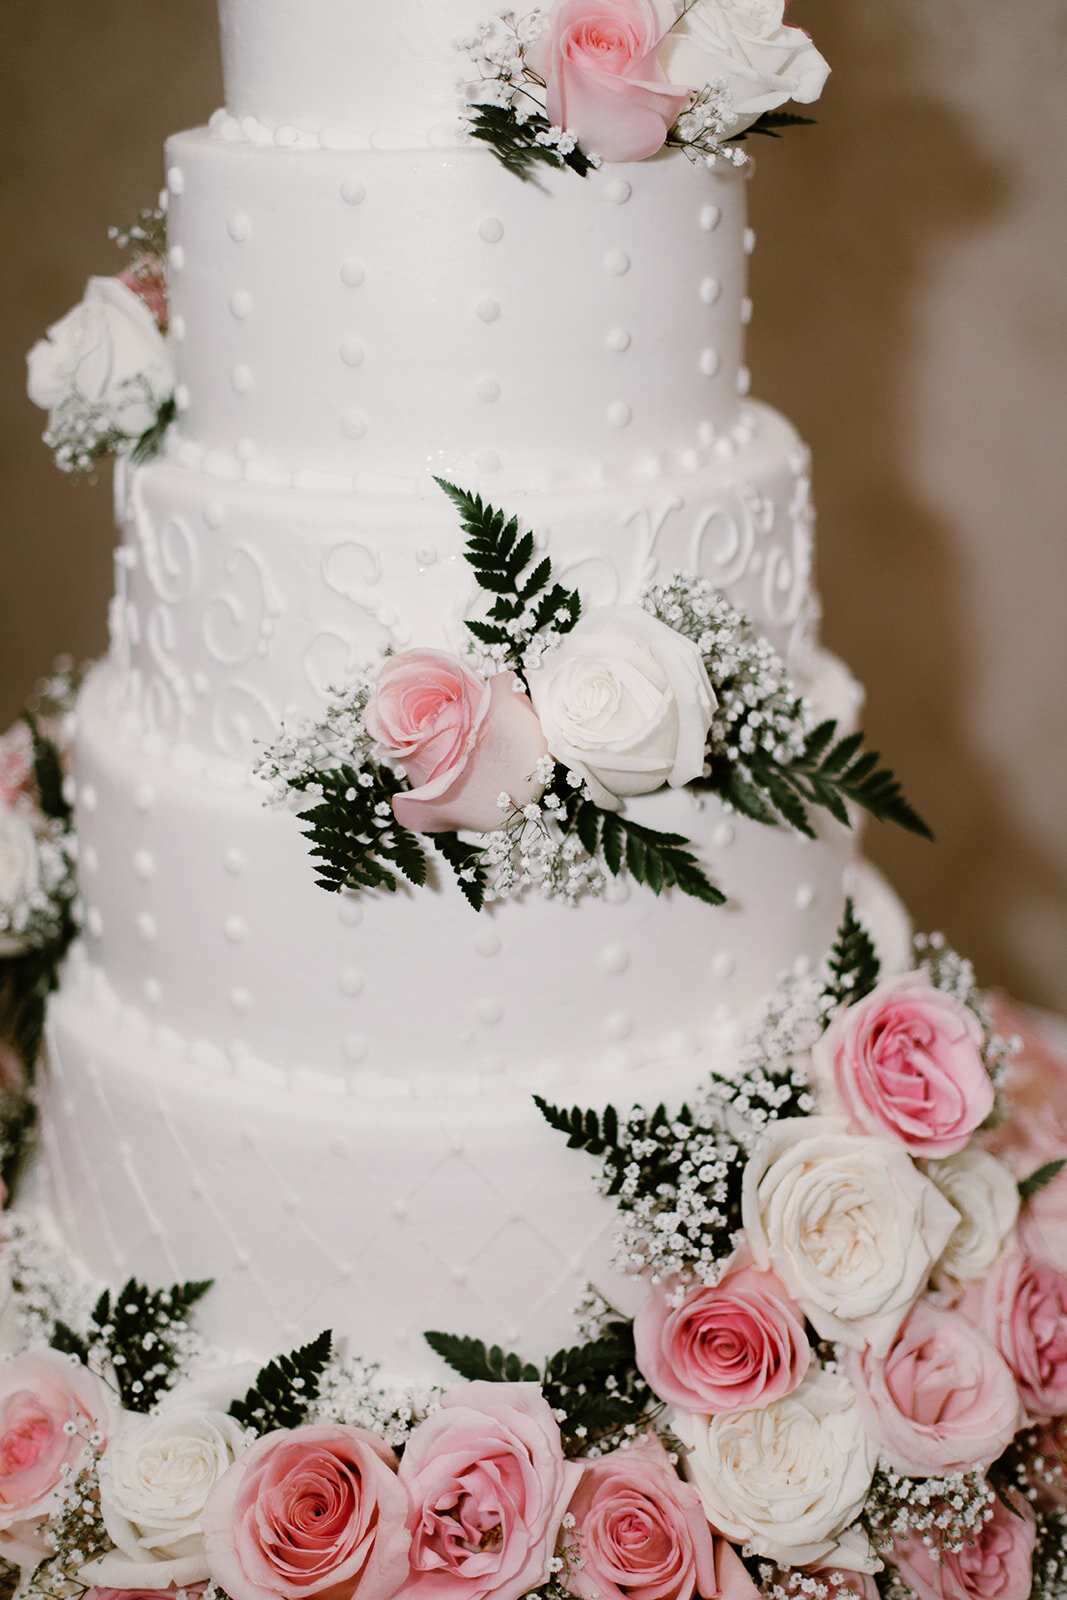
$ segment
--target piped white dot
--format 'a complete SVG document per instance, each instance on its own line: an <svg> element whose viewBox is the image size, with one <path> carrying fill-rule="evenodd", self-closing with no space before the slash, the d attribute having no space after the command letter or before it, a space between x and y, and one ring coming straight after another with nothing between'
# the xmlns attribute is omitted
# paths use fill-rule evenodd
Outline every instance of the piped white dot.
<svg viewBox="0 0 1067 1600"><path fill-rule="evenodd" d="M92 813L97 810L98 802L97 792L94 786L90 784L82 784L79 791L79 803L85 812Z"/></svg>
<svg viewBox="0 0 1067 1600"><path fill-rule="evenodd" d="M725 979L731 976L735 968L736 963L734 954L729 951L722 951L715 956L711 963L711 969L713 976L719 979Z"/></svg>
<svg viewBox="0 0 1067 1600"><path fill-rule="evenodd" d="M475 461L477 466L482 472L493 473L499 471L501 463L499 454L495 451L490 449L482 449L475 454Z"/></svg>
<svg viewBox="0 0 1067 1600"><path fill-rule="evenodd" d="M720 371L721 359L718 352L713 347L706 347L701 351L700 360L700 370L705 376L714 377Z"/></svg>
<svg viewBox="0 0 1067 1600"><path fill-rule="evenodd" d="M345 365L354 368L361 366L365 360L366 352L365 347L361 341L355 338L345 338L340 347L341 358Z"/></svg>
<svg viewBox="0 0 1067 1600"><path fill-rule="evenodd" d="M625 428L632 419L632 409L626 402L620 400L612 403L607 409L606 418L610 426L618 428Z"/></svg>
<svg viewBox="0 0 1067 1600"><path fill-rule="evenodd" d="M613 1012L605 1019L604 1028L605 1035L613 1041L620 1042L630 1036L633 1026L632 1019L624 1012Z"/></svg>
<svg viewBox="0 0 1067 1600"><path fill-rule="evenodd" d="M814 890L811 884L802 884L797 887L794 899L795 907L802 912L810 908L814 900Z"/></svg>
<svg viewBox="0 0 1067 1600"><path fill-rule="evenodd" d="M174 397L176 410L180 413L187 411L190 403L190 392L188 386L184 384L180 384L176 386Z"/></svg>
<svg viewBox="0 0 1067 1600"><path fill-rule="evenodd" d="M353 288L362 286L365 281L366 270L362 261L355 258L348 258L342 264L340 270L341 281L345 286Z"/></svg>
<svg viewBox="0 0 1067 1600"><path fill-rule="evenodd" d="M79 860L81 866L87 873L94 874L99 871L99 859L96 849L90 845L86 845L80 852Z"/></svg>
<svg viewBox="0 0 1067 1600"><path fill-rule="evenodd" d="M613 944L606 947L601 953L600 962L603 969L607 972L615 974L620 974L628 968L630 961L630 954L622 945Z"/></svg>
<svg viewBox="0 0 1067 1600"><path fill-rule="evenodd" d="M604 270L612 276L623 276L630 270L631 262L629 255L620 249L608 251L604 259Z"/></svg>
<svg viewBox="0 0 1067 1600"><path fill-rule="evenodd" d="M338 987L343 994L350 997L355 997L361 994L365 986L365 976L363 972L353 967L346 967L341 970L338 976Z"/></svg>
<svg viewBox="0 0 1067 1600"><path fill-rule="evenodd" d="M360 925L363 919L363 909L354 895L350 895L341 898L338 908L339 918L343 925L350 927L355 927Z"/></svg>
<svg viewBox="0 0 1067 1600"><path fill-rule="evenodd" d="M750 297L746 296L741 300L740 313L741 324L746 326L751 323L753 312L753 303Z"/></svg>
<svg viewBox="0 0 1067 1600"><path fill-rule="evenodd" d="M224 923L224 935L228 942L235 944L243 943L246 939L248 934L248 927L245 921L238 916L234 915L227 918Z"/></svg>
<svg viewBox="0 0 1067 1600"><path fill-rule="evenodd" d="M722 822L715 827L712 836L712 841L716 848L726 849L734 842L735 834L733 826L728 822Z"/></svg>
<svg viewBox="0 0 1067 1600"><path fill-rule="evenodd" d="M361 412L353 409L347 409L341 413L340 422L340 428L345 437L351 440L359 440L365 436L367 428L366 416Z"/></svg>
<svg viewBox="0 0 1067 1600"><path fill-rule="evenodd" d="M100 937L103 931L103 921L102 916L98 908L94 906L89 909L86 916L86 925L90 934L94 937Z"/></svg>
<svg viewBox="0 0 1067 1600"><path fill-rule="evenodd" d="M216 530L221 527L225 519L225 509L223 504L220 500L212 499L205 504L202 515L205 523L209 528Z"/></svg>
<svg viewBox="0 0 1067 1600"><path fill-rule="evenodd" d="M167 172L167 186L171 195L179 196L183 193L185 185L183 170L177 166L171 166Z"/></svg>
<svg viewBox="0 0 1067 1600"><path fill-rule="evenodd" d="M356 206L364 201L366 193L365 184L357 178L345 178L341 184L340 189L341 197L346 204Z"/></svg>
<svg viewBox="0 0 1067 1600"><path fill-rule="evenodd" d="M250 1009L252 1002L252 997L248 990L242 987L236 987L231 990L228 998L232 1010L239 1014L246 1014Z"/></svg>
<svg viewBox="0 0 1067 1600"><path fill-rule="evenodd" d="M609 350L618 353L625 352L631 346L632 336L628 329L621 326L617 326L610 329L606 337L606 343Z"/></svg>
<svg viewBox="0 0 1067 1600"><path fill-rule="evenodd" d="M142 814L148 812L152 807L155 801L156 793L154 786L149 783L138 783L135 788L133 794L133 803L136 810Z"/></svg>
<svg viewBox="0 0 1067 1600"><path fill-rule="evenodd" d="M231 377L233 389L239 394L246 394L251 392L254 386L254 378L250 369L245 365L241 364L234 368Z"/></svg>
<svg viewBox="0 0 1067 1600"><path fill-rule="evenodd" d="M246 289L237 289L232 294L229 302L231 314L238 320L243 320L249 316L253 308L252 296Z"/></svg>
<svg viewBox="0 0 1067 1600"><path fill-rule="evenodd" d="M803 978L809 975L812 967L811 957L806 954L800 954L796 958L793 964L793 972L796 977Z"/></svg>
<svg viewBox="0 0 1067 1600"><path fill-rule="evenodd" d="M247 214L239 212L232 215L227 222L227 230L231 239L235 242L241 243L247 240L251 231L251 223Z"/></svg>
<svg viewBox="0 0 1067 1600"><path fill-rule="evenodd" d="M494 402L500 398L501 390L500 382L491 377L481 377L475 384L475 392L477 397L484 402Z"/></svg>
<svg viewBox="0 0 1067 1600"><path fill-rule="evenodd" d="M153 978L147 978L143 985L143 992L149 1003L155 1005L159 1003L162 995L162 990L159 981Z"/></svg>
<svg viewBox="0 0 1067 1600"><path fill-rule="evenodd" d="M156 867L153 855L147 849L137 850L133 857L133 868L136 875L143 880L151 879L155 873Z"/></svg>
<svg viewBox="0 0 1067 1600"><path fill-rule="evenodd" d="M146 942L153 942L157 936L157 925L155 919L148 913L140 913L136 919L136 926L139 937Z"/></svg>
<svg viewBox="0 0 1067 1600"><path fill-rule="evenodd" d="M479 319L485 323L489 324L499 319L501 312L501 304L495 299L487 297L480 300L476 308Z"/></svg>
<svg viewBox="0 0 1067 1600"><path fill-rule="evenodd" d="M500 952L501 946L500 938L494 931L487 929L478 933L475 939L475 948L478 954L487 958L495 956Z"/></svg>
<svg viewBox="0 0 1067 1600"><path fill-rule="evenodd" d="M486 243L497 243L503 238L504 228L502 223L497 217L486 217L480 223L478 229L479 237Z"/></svg>
<svg viewBox="0 0 1067 1600"><path fill-rule="evenodd" d="M738 371L736 384L737 392L740 396L746 396L749 392L751 384L751 376L748 367L741 367Z"/></svg>
<svg viewBox="0 0 1067 1600"><path fill-rule="evenodd" d="M755 248L756 242L756 236L754 230L750 227L745 227L742 240L744 253L751 256Z"/></svg>
<svg viewBox="0 0 1067 1600"><path fill-rule="evenodd" d="M702 207L700 213L700 227L706 231L713 231L718 225L721 219L721 211L719 207L713 204L707 204Z"/></svg>
<svg viewBox="0 0 1067 1600"><path fill-rule="evenodd" d="M362 1035L352 1034L346 1037L343 1043L343 1052L346 1059L351 1063L355 1064L363 1061L366 1057L368 1048L366 1039Z"/></svg>
<svg viewBox="0 0 1067 1600"><path fill-rule="evenodd" d="M183 247L179 245L174 245L168 252L168 259L170 267L176 272L183 271L185 264L185 253Z"/></svg>
<svg viewBox="0 0 1067 1600"><path fill-rule="evenodd" d="M608 200L617 205L622 205L628 202L632 195L632 186L628 181L621 179L614 179L609 184L606 192Z"/></svg>
<svg viewBox="0 0 1067 1600"><path fill-rule="evenodd" d="M479 1020L485 1025L495 1025L502 1020L504 1013L504 1007L499 1000L487 998L479 1001L476 1008Z"/></svg>
<svg viewBox="0 0 1067 1600"><path fill-rule="evenodd" d="M170 321L169 328L171 336L175 342L180 342L184 341L186 333L186 325L185 318L179 314L173 317Z"/></svg>
<svg viewBox="0 0 1067 1600"><path fill-rule="evenodd" d="M231 875L237 876L244 872L246 865L246 858L243 852L235 847L227 850L223 858L223 865L226 872Z"/></svg>
<svg viewBox="0 0 1067 1600"><path fill-rule="evenodd" d="M721 290L721 285L715 277L709 275L702 279L700 286L700 297L704 304L713 304L719 297Z"/></svg>

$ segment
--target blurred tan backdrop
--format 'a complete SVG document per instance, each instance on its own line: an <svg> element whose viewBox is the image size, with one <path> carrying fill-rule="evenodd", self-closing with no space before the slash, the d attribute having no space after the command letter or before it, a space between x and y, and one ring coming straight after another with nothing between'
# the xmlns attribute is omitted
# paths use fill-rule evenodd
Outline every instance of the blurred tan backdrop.
<svg viewBox="0 0 1067 1600"><path fill-rule="evenodd" d="M756 394L787 411L814 449L825 638L868 686L867 731L901 773L909 795L938 831L935 848L883 828L869 830L869 853L889 872L923 928L939 927L974 959L984 982L1005 984L1020 997L1067 1013L1067 788L1064 492L1067 487L1067 0L1014 0L1011 6L963 0L796 0L795 20L808 26L836 70L818 110L819 126L761 145L752 201L756 231L750 357ZM0 251L0 721L7 723L33 681L62 649L83 656L103 651L112 548L108 483L71 485L55 471L39 438L43 418L24 400L24 350L79 297L87 275L116 267L107 227L129 219L158 192L164 135L207 118L221 98L212 0L0 0L3 247Z"/></svg>

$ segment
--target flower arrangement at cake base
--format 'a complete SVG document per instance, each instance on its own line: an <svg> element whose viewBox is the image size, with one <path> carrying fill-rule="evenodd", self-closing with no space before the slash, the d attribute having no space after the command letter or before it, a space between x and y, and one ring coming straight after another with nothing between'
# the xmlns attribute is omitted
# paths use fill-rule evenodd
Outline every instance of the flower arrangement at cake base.
<svg viewBox="0 0 1067 1600"><path fill-rule="evenodd" d="M915 969L883 976L870 938L850 907L820 972L782 984L749 1037L732 1077L711 1076L687 1106L595 1112L537 1102L548 1123L602 1161L601 1188L618 1204L618 1266L643 1278L646 1298L632 1322L592 1297L582 1310L581 1342L542 1361L431 1329L425 1338L459 1380L422 1392L391 1392L336 1329L249 1372L221 1363L197 1343L194 1313L209 1281L152 1289L134 1281L87 1301L70 1266L18 1212L7 1213L3 1257L8 1294L0 1330L9 1356L0 1367L0 1552L25 1596L221 1595L236 1600L387 1600L398 1594L460 1600L625 1600L830 1600L917 1596L922 1600L1052 1600L1067 1580L1067 1265L1044 1247L1067 1203L1067 1127L1046 1102L1067 1068L1019 1030L1012 1012L977 993L969 966L936 938L917 942Z"/></svg>

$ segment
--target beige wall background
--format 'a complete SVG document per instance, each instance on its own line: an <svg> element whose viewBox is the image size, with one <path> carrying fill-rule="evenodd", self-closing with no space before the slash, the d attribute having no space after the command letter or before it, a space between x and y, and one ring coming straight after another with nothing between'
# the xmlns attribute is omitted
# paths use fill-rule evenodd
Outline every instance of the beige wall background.
<svg viewBox="0 0 1067 1600"><path fill-rule="evenodd" d="M867 728L939 835L934 848L887 829L871 828L867 847L910 904L918 927L940 929L975 960L981 979L1067 1013L1067 786L1064 496L1067 485L1067 6L1064 0L895 0L796 0L795 18L809 27L836 70L818 110L819 126L760 144L752 202L756 235L750 353L755 392L790 414L814 450L824 637L868 686ZM40 331L78 299L86 276L116 268L106 229L152 202L161 181L161 142L170 131L205 120L221 98L212 0L0 0L0 193L4 226L0 268L0 721L11 718L35 677L64 649L82 657L103 651L113 543L108 483L72 485L55 471L39 438L42 417L24 400L23 353Z"/></svg>

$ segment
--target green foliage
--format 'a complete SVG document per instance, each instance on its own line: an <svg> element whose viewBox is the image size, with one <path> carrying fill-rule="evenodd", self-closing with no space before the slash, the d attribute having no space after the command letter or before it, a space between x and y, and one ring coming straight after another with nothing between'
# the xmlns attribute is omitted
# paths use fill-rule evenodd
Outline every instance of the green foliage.
<svg viewBox="0 0 1067 1600"><path fill-rule="evenodd" d="M242 1425L262 1435L276 1428L295 1428L305 1421L311 1404L319 1395L322 1375L330 1359L332 1351L332 1333L327 1329L311 1342L270 1362L261 1369L243 1399L233 1401L228 1412Z"/></svg>
<svg viewBox="0 0 1067 1600"><path fill-rule="evenodd" d="M602 810L591 801L574 798L566 823L568 831L573 827L588 854L600 858L612 876L617 876L625 869L636 882L647 886L656 894L673 887L712 906L723 905L726 896L709 881L684 836L653 830L626 817L622 813Z"/></svg>
<svg viewBox="0 0 1067 1600"><path fill-rule="evenodd" d="M176 401L171 396L161 404L154 422L134 444L130 454L133 463L139 465L149 462L159 453L167 430L177 416Z"/></svg>
<svg viewBox="0 0 1067 1600"><path fill-rule="evenodd" d="M468 541L464 554L475 573L480 588L495 596L486 620L467 621L467 628L481 644L500 652L502 667L515 671L525 681L522 656L533 634L549 627L559 634L571 631L581 611L578 593L552 581L551 562L545 557L533 563L535 546L532 533L520 534L518 521L447 481L437 477L437 483L458 509Z"/></svg>
<svg viewBox="0 0 1067 1600"><path fill-rule="evenodd" d="M465 842L455 833L441 833L432 836L435 847L452 868L462 893L474 910L479 911L483 908L487 883L483 860L485 852L482 848Z"/></svg>
<svg viewBox="0 0 1067 1600"><path fill-rule="evenodd" d="M562 1428L569 1455L583 1454L593 1442L635 1423L655 1402L635 1366L632 1324L618 1319L607 1324L595 1341L556 1352L540 1369L514 1353L507 1353L495 1345L487 1348L482 1340L435 1331L423 1335L432 1349L466 1381L538 1382L550 1407L567 1413Z"/></svg>
<svg viewBox="0 0 1067 1600"><path fill-rule="evenodd" d="M742 143L752 134L777 138L781 136L781 130L787 126L802 125L815 125L816 119L794 113L777 110L770 110L763 113L744 130L727 138L724 143Z"/></svg>
<svg viewBox="0 0 1067 1600"><path fill-rule="evenodd" d="M1027 1177L1019 1182L1018 1189L1021 1203L1025 1204L1054 1180L1067 1164L1067 1158L1058 1158L1049 1161L1036 1169Z"/></svg>
<svg viewBox="0 0 1067 1600"><path fill-rule="evenodd" d="M826 999L835 1006L852 1004L871 992L877 984L880 974L880 962L871 937L856 916L852 899L848 897L845 903L844 913L828 961L830 980L825 989Z"/></svg>
<svg viewBox="0 0 1067 1600"><path fill-rule="evenodd" d="M64 779L59 751L53 741L42 734L37 717L29 710L22 712L22 720L30 732L33 750L34 778L40 808L45 816L66 825L72 821L72 811L64 793Z"/></svg>
<svg viewBox="0 0 1067 1600"><path fill-rule="evenodd" d="M845 826L851 825L846 802L853 801L879 820L891 821L916 834L932 839L932 832L907 801L892 770L878 767L879 753L862 750L863 734L858 732L836 739L837 724L831 718L819 724L808 736L801 754L782 764L763 752L736 761L711 753L709 785L740 813L766 824L782 819L802 834L814 837L808 806L824 807Z"/></svg>
<svg viewBox="0 0 1067 1600"><path fill-rule="evenodd" d="M554 1107L541 1096L533 1094L534 1103L550 1126L567 1136L569 1148L585 1150L589 1154L599 1157L618 1150L618 1113L610 1103L600 1117L593 1109L576 1107L569 1110Z"/></svg>
<svg viewBox="0 0 1067 1600"><path fill-rule="evenodd" d="M531 178L539 165L560 169L566 166L584 178L592 168L589 160L578 147L564 154L555 147L538 142L538 135L546 133L551 125L542 113L534 113L524 123L518 120L511 106L481 105L472 108L469 117L471 137L488 145L507 170L525 181Z"/></svg>
<svg viewBox="0 0 1067 1600"><path fill-rule="evenodd" d="M84 1338L60 1320L54 1325L52 1347L75 1356L86 1365L111 1367L122 1404L129 1411L148 1412L179 1374L190 1311L211 1286L211 1280L192 1281L153 1291L131 1277L114 1298L106 1289L92 1310L89 1332Z"/></svg>
<svg viewBox="0 0 1067 1600"><path fill-rule="evenodd" d="M295 787L303 792L313 786L321 792L313 806L299 814L299 820L308 824L304 831L312 846L310 853L317 863L318 885L330 891L376 889L394 892L398 886L397 872L417 887L426 883L427 859L417 836L397 823L392 811L391 798L403 789L402 781L387 768L368 761L362 773L372 781L361 782L361 773L351 766L307 774Z"/></svg>

